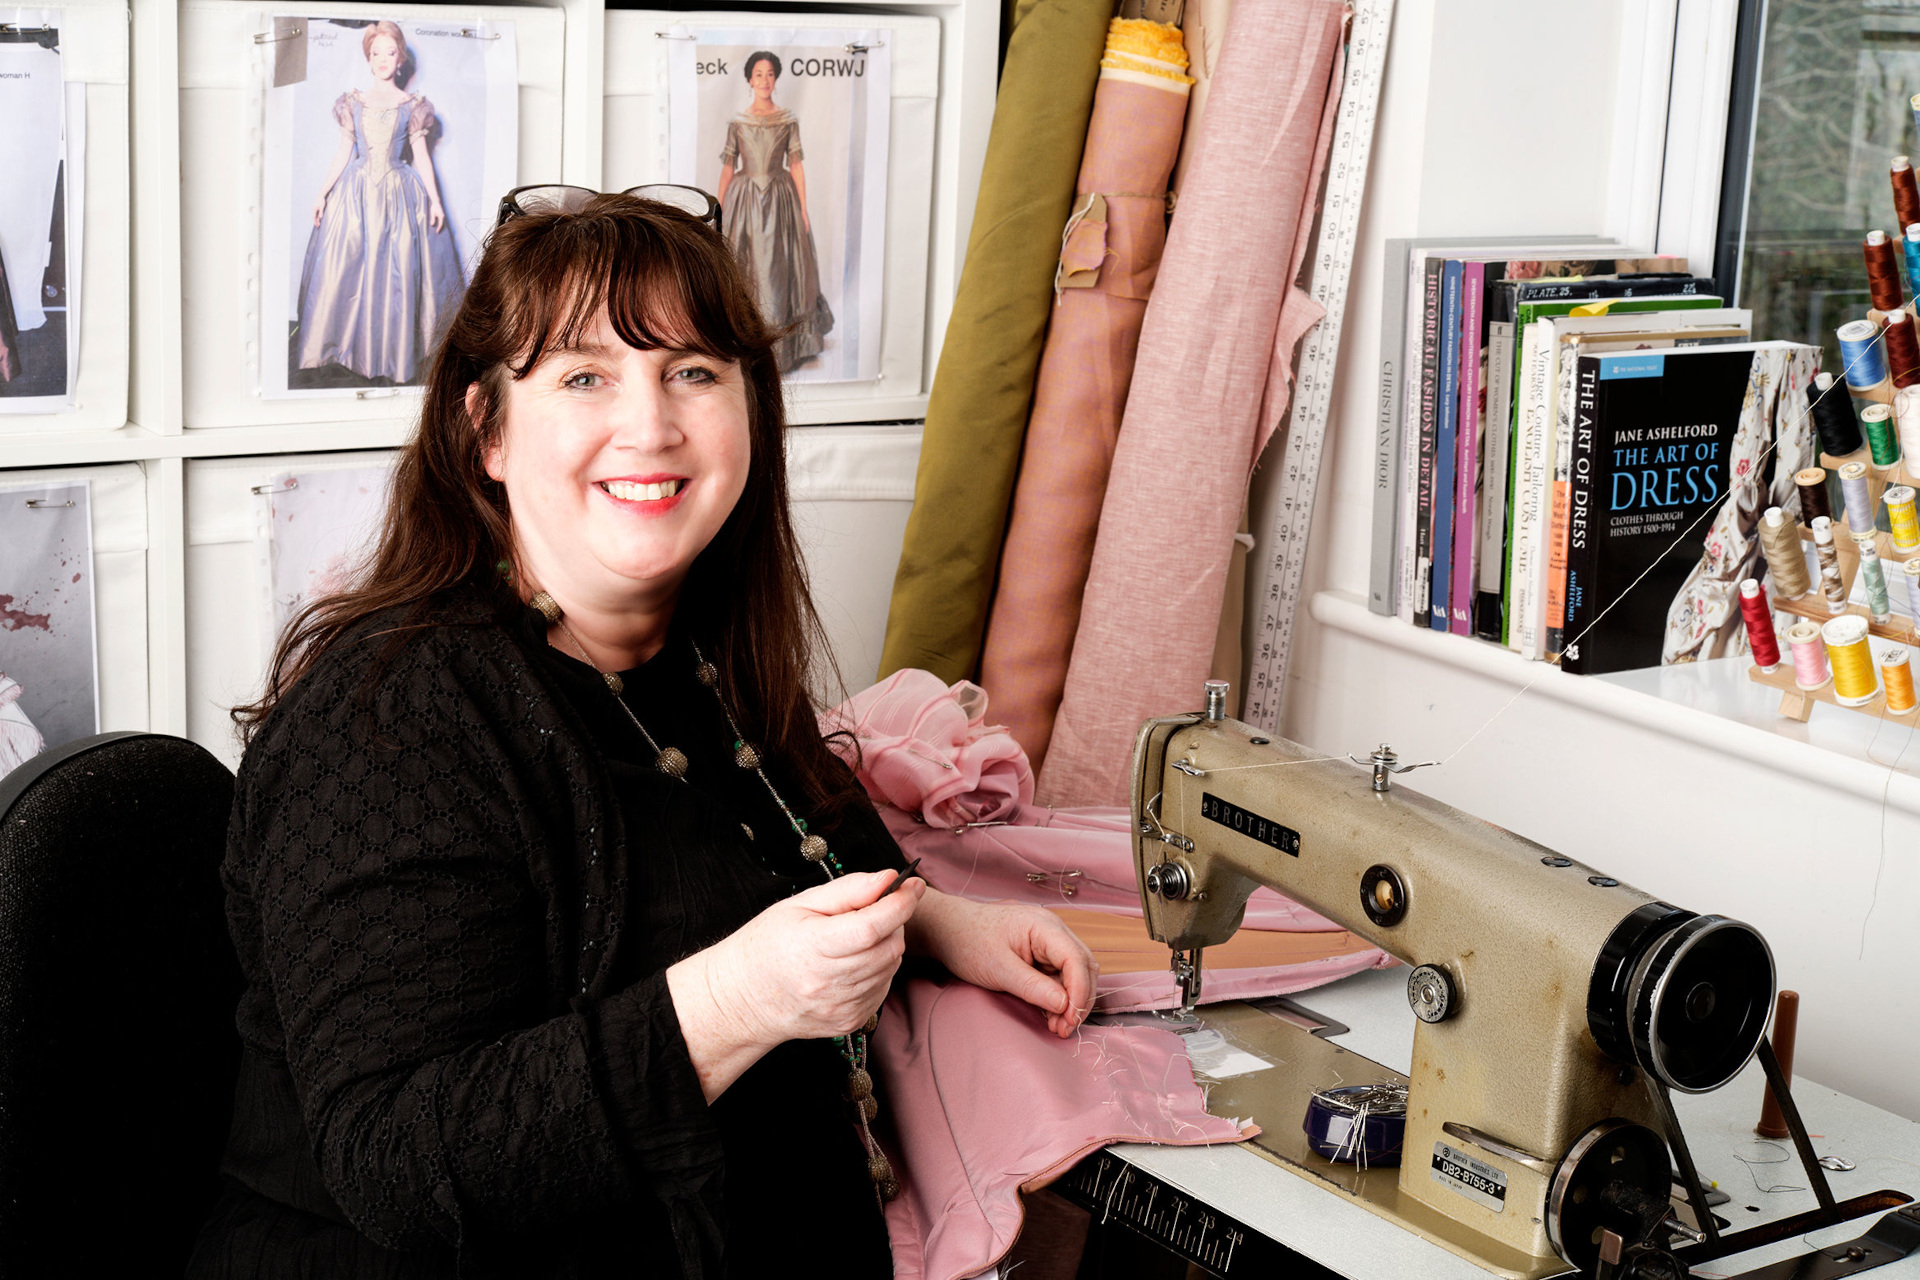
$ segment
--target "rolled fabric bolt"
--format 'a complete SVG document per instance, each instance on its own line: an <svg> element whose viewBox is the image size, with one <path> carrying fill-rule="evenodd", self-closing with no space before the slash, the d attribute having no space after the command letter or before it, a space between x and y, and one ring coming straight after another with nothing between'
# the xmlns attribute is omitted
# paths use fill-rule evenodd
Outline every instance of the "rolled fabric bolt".
<svg viewBox="0 0 1920 1280"><path fill-rule="evenodd" d="M1868 598L1868 609L1873 622L1886 623L1891 615L1890 596L1882 564L1879 558L1875 538L1870 534L1855 537L1856 549L1860 558L1860 570L1863 586Z"/></svg>
<svg viewBox="0 0 1920 1280"><path fill-rule="evenodd" d="M1854 614L1833 618L1822 626L1822 635L1832 675L1835 700L1843 705L1860 706L1871 700L1879 690L1868 638L1869 628L1866 620Z"/></svg>
<svg viewBox="0 0 1920 1280"><path fill-rule="evenodd" d="M1856 534L1872 531L1874 511L1866 464L1857 461L1844 464L1839 473L1849 529Z"/></svg>
<svg viewBox="0 0 1920 1280"><path fill-rule="evenodd" d="M1835 332L1842 354L1844 376L1850 393L1858 397L1864 397L1888 380L1885 362L1878 340L1880 328L1871 320L1856 320L1840 326Z"/></svg>
<svg viewBox="0 0 1920 1280"><path fill-rule="evenodd" d="M1909 156L1894 156L1890 162L1890 179L1898 224L1903 228L1914 223L1920 223L1920 183L1916 182L1915 174Z"/></svg>
<svg viewBox="0 0 1920 1280"><path fill-rule="evenodd" d="M1870 403L1863 407L1860 414L1861 429L1866 438L1873 465L1879 469L1888 469L1899 461L1901 455L1890 405L1883 403Z"/></svg>
<svg viewBox="0 0 1920 1280"><path fill-rule="evenodd" d="M1826 482L1827 474L1823 467L1807 467L1795 473L1794 481L1801 500L1801 519L1809 525L1817 518L1832 518Z"/></svg>
<svg viewBox="0 0 1920 1280"><path fill-rule="evenodd" d="M1883 312L1895 312L1903 305L1903 295L1900 283L1902 257L1884 231L1876 229L1868 232L1863 242L1863 252L1872 307Z"/></svg>
<svg viewBox="0 0 1920 1280"><path fill-rule="evenodd" d="M1920 551L1920 511L1916 510L1916 491L1908 486L1890 486L1882 496L1887 510L1892 543L1896 550L1905 553Z"/></svg>
<svg viewBox="0 0 1920 1280"><path fill-rule="evenodd" d="M1920 341L1916 337L1911 315L1904 310L1898 310L1888 316L1883 332L1889 375L1897 388L1920 385Z"/></svg>
<svg viewBox="0 0 1920 1280"><path fill-rule="evenodd" d="M1798 992L1783 989L1778 994L1769 1038L1783 1081L1790 1091L1797 1026ZM1782 1110L1769 1084L1765 1092L1761 1117L1755 1132L1764 1138L1781 1139L1791 1135Z"/></svg>
<svg viewBox="0 0 1920 1280"><path fill-rule="evenodd" d="M1823 451L1836 458L1856 452L1862 447L1862 439L1850 396L1836 386L1832 373L1823 372L1816 375L1807 392L1811 412Z"/></svg>
<svg viewBox="0 0 1920 1280"><path fill-rule="evenodd" d="M1812 521L1811 526L1814 538L1816 555L1820 570L1822 588L1830 614L1844 614L1847 607L1847 593L1840 570L1837 551L1830 519L1823 516Z"/></svg>
<svg viewBox="0 0 1920 1280"><path fill-rule="evenodd" d="M1775 594L1780 599L1792 599L1805 595L1812 588L1804 551L1796 522L1787 519L1780 507L1772 507L1765 512L1761 524L1761 542Z"/></svg>
<svg viewBox="0 0 1920 1280"><path fill-rule="evenodd" d="M1788 629L1786 637L1793 656L1796 686L1803 690L1815 690L1825 686L1830 678L1827 667L1826 651L1822 639L1820 625L1809 620L1801 620Z"/></svg>
<svg viewBox="0 0 1920 1280"><path fill-rule="evenodd" d="M1754 663L1765 673L1770 673L1777 669L1781 656L1773 623L1770 606L1763 587L1757 579L1747 578L1740 585L1740 605Z"/></svg>
<svg viewBox="0 0 1920 1280"><path fill-rule="evenodd" d="M1906 227L1902 241L1910 291L1920 299L1920 220Z"/></svg>
<svg viewBox="0 0 1920 1280"><path fill-rule="evenodd" d="M1917 702L1908 650L1901 646L1887 650L1880 658L1881 683L1885 696L1888 710L1895 713L1904 713L1913 710Z"/></svg>

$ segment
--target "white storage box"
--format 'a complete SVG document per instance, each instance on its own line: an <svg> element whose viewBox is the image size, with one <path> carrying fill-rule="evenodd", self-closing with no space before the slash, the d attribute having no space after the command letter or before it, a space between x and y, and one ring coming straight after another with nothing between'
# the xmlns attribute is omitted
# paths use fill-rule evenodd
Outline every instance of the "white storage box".
<svg viewBox="0 0 1920 1280"><path fill-rule="evenodd" d="M271 508L270 482L286 472L309 474L392 466L393 450L196 460L186 463L186 585L188 736L231 764L237 764L241 749L229 714L232 707L260 697L276 637L265 524Z"/></svg>
<svg viewBox="0 0 1920 1280"><path fill-rule="evenodd" d="M27 500L19 491L58 483L88 482L91 517L92 573L98 715L98 731L145 730L150 724L148 665L148 561L149 539L147 481L141 464L127 463L98 466L0 471L0 502ZM6 671L10 630L0 626L0 671Z"/></svg>
<svg viewBox="0 0 1920 1280"><path fill-rule="evenodd" d="M127 421L130 330L129 10L124 0L68 0L50 6L60 24L61 71L69 89L69 111L77 99L72 87L82 85L84 149L79 267L79 331L68 335L69 342L78 341L78 363L70 407L50 412L0 413L0 436L22 432L112 430ZM13 290L39 287L38 267L11 280Z"/></svg>

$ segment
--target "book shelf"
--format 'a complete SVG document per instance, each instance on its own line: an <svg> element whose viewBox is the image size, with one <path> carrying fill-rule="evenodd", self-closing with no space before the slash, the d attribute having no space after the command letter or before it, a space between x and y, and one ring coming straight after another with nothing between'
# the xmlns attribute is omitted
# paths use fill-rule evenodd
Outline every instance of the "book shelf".
<svg viewBox="0 0 1920 1280"><path fill-rule="evenodd" d="M106 254L88 259L90 271L120 270L131 276L126 405L105 428L81 429L63 421L58 430L0 416L0 480L32 479L35 470L135 464L144 488L146 533L145 723L128 714L102 717L101 728L188 734L190 687L187 639L196 609L188 573L188 463L199 460L396 448L410 436L417 398L394 398L389 417L226 426L192 422L184 391L183 335L221 306L225 295L182 269L183 243L193 238L183 221L183 159L231 144L230 136L201 137L182 106L183 93L212 55L193 47L194 18L183 41L183 13L210 8L206 0L127 0L128 66L125 118L89 117L89 152L116 131L131 159L127 268ZM1000 8L996 0L784 0L740 9L852 15L852 21L885 14L931 16L940 23L924 341L919 388L880 407L797 414L811 426L921 417L958 278L994 105L997 78ZM520 173L519 182L558 181L599 188L604 170L608 9L636 7L599 0L528 0L528 6L560 10L564 21L560 144L548 170ZM299 12L300 5L214 0L247 15ZM655 1L645 8L695 12L714 6ZM243 174L235 173L224 200L245 203ZM355 10L374 16L395 5L371 0Z"/></svg>
<svg viewBox="0 0 1920 1280"><path fill-rule="evenodd" d="M1914 707L1901 712L1888 708L1882 687L1868 702L1850 707L1837 700L1831 677L1819 689L1802 689L1796 680L1790 653L1782 637L1782 662L1770 673L1752 664L1747 675L1754 683L1782 690L1779 714L1805 724L1818 702L1904 724L1917 724ZM1867 606L1851 602L1838 614L1829 609L1816 562L1810 569L1811 588L1797 598L1769 600L1772 610L1822 624L1840 616L1857 616L1867 623L1870 635L1920 648L1920 635L1912 621L1893 615L1888 622L1874 622ZM1854 462L1866 463L1871 508L1877 512L1888 487L1917 484L1903 457L1887 468L1874 465L1866 447L1844 457L1821 453L1820 465L1835 476L1843 465ZM1832 526L1841 579L1849 598L1859 575L1861 559L1855 535L1842 510ZM1920 549L1896 549L1890 533L1875 528L1872 533L1877 553L1885 566L1920 557ZM1803 549L1813 545L1813 531L1802 521L1796 526ZM1905 585L1890 574L1887 582L1889 593L1905 591Z"/></svg>

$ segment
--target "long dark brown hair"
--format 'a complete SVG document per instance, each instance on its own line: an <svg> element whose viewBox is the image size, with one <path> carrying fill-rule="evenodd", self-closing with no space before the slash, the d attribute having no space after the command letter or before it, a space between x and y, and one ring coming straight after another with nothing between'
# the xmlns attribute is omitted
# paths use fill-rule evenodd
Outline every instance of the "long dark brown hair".
<svg viewBox="0 0 1920 1280"><path fill-rule="evenodd" d="M515 560L507 494L484 470L483 455L504 430L507 385L528 375L547 351L572 345L604 309L620 339L639 349L676 348L739 364L747 392L751 456L743 494L711 544L698 556L682 587L675 620L706 647L735 716L803 790L816 817L830 823L859 790L824 742L807 684L811 673L839 682L808 592L807 577L790 518L784 451L784 405L773 345L780 333L765 323L727 242L703 222L664 203L602 194L575 213L518 216L496 229L433 361L417 431L398 456L379 542L367 567L350 589L309 602L290 622L276 648L263 697L232 712L247 740L304 674L369 615L410 606L416 613L440 593L467 583L487 591ZM479 388L473 417L466 404L469 387ZM382 634L405 637L405 625Z"/></svg>

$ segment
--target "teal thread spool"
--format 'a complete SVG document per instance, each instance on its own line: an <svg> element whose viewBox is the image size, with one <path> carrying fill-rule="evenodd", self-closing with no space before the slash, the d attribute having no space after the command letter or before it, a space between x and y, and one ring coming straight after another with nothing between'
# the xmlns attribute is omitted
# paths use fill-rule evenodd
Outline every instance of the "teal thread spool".
<svg viewBox="0 0 1920 1280"><path fill-rule="evenodd" d="M1873 464L1881 468L1890 467L1900 460L1900 452L1890 407L1884 404L1874 403L1864 406L1860 416L1861 426L1866 436Z"/></svg>
<svg viewBox="0 0 1920 1280"><path fill-rule="evenodd" d="M1870 615L1875 623L1886 623L1891 615L1890 595L1882 564L1878 556L1875 539L1870 535L1855 538L1861 574L1867 596Z"/></svg>

